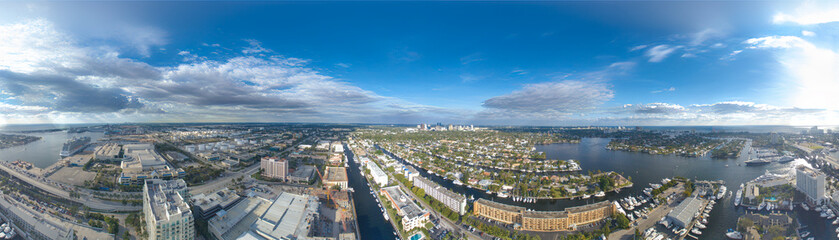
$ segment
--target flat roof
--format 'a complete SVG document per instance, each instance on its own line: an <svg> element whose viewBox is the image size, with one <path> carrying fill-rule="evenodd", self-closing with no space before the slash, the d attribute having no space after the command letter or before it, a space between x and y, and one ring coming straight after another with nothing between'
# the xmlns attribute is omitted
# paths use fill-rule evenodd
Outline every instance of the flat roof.
<svg viewBox="0 0 839 240"><path fill-rule="evenodd" d="M268 209L250 228L261 236L277 239L289 238L293 239L302 234L306 234L312 219L307 216L317 213L318 201L314 197L306 195L299 195L286 192L282 192Z"/></svg>
<svg viewBox="0 0 839 240"><path fill-rule="evenodd" d="M345 167L327 167L326 170L326 181L348 181L347 175L347 171Z"/></svg>
<svg viewBox="0 0 839 240"><path fill-rule="evenodd" d="M399 186L393 186L389 187L382 188L389 196L392 201L391 201L399 211L403 213L403 215L409 219L421 216L427 213L427 212L420 208L417 204L413 202L411 197L404 193Z"/></svg>
<svg viewBox="0 0 839 240"><path fill-rule="evenodd" d="M177 188L170 188L169 181L148 181L145 185L146 190L143 194L147 194L149 204L156 221L164 220L168 221L170 216L182 214L192 214L189 205L184 200Z"/></svg>

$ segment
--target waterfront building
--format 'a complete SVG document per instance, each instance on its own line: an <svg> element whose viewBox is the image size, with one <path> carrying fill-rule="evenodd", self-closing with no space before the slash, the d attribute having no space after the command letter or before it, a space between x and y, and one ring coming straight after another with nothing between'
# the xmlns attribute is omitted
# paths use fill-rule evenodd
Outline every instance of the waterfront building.
<svg viewBox="0 0 839 240"><path fill-rule="evenodd" d="M688 197L679 204L675 209L668 213L667 218L672 223L684 228L691 222L699 211L702 206L702 200L694 197Z"/></svg>
<svg viewBox="0 0 839 240"><path fill-rule="evenodd" d="M146 182L143 189L143 203L145 219L147 224L146 228L149 235L148 240L167 239L177 240L182 239L192 240L195 236L193 215L190 207L186 202L181 193L180 182L176 181L151 180Z"/></svg>
<svg viewBox="0 0 839 240"><path fill-rule="evenodd" d="M285 180L287 176L288 172L288 162L284 159L280 159L276 157L263 157L260 163L260 167L262 171L262 176L269 178Z"/></svg>
<svg viewBox="0 0 839 240"><path fill-rule="evenodd" d="M437 184L432 181L420 176L418 176L413 178L413 185L420 188L424 190L425 194L426 194L441 202L444 205L455 212L461 215L466 214L466 197L451 191Z"/></svg>
<svg viewBox="0 0 839 240"><path fill-rule="evenodd" d="M804 166L797 166L796 169L796 188L807 196L809 201L816 203L821 203L825 198L825 175L817 170Z"/></svg>
<svg viewBox="0 0 839 240"><path fill-rule="evenodd" d="M272 240L287 239L307 239L311 231L311 225L319 218L318 211L319 202L315 197L308 195L301 195L283 192L277 198L270 206L251 226L250 235Z"/></svg>
<svg viewBox="0 0 839 240"><path fill-rule="evenodd" d="M382 188L381 191L388 199L392 205L392 206L402 218L401 224L402 224L404 231L408 232L414 228L421 227L429 220L430 213L420 208L408 195L403 192L399 186L392 186L390 187Z"/></svg>
<svg viewBox="0 0 839 240"><path fill-rule="evenodd" d="M473 211L475 215L485 217L497 221L509 224L516 224L520 230L535 231L562 231L575 230L577 226L596 222L612 216L616 211L615 205L608 201L602 201L597 203L574 207L570 207L560 211L529 211L523 207L514 206L495 202L484 199L478 199L474 204Z"/></svg>
<svg viewBox="0 0 839 240"><path fill-rule="evenodd" d="M171 167L154 149L154 145L146 143L147 144L129 144L123 146L124 158L120 165L122 172L119 178L118 182L123 185L137 185L144 184L146 179L163 179L168 180L182 177L186 174L183 169Z"/></svg>
<svg viewBox="0 0 839 240"><path fill-rule="evenodd" d="M200 194L192 197L192 202L197 214L200 219L208 219L221 210L229 210L234 205L244 198L227 188L225 188L208 195Z"/></svg>
<svg viewBox="0 0 839 240"><path fill-rule="evenodd" d="M384 186L388 184L388 177L386 173L374 162L371 161L366 165L368 169L369 169L374 181L380 186Z"/></svg>
<svg viewBox="0 0 839 240"><path fill-rule="evenodd" d="M348 189L348 184L347 171L345 167L326 167L323 185L329 187L334 186L338 186L342 189Z"/></svg>

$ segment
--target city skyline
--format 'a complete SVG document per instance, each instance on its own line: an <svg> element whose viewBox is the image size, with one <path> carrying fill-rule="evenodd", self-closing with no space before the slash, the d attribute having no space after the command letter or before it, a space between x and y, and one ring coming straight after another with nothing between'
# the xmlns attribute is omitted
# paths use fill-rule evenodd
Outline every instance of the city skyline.
<svg viewBox="0 0 839 240"><path fill-rule="evenodd" d="M127 2L105 3L6 3L0 13L0 80L0 124L45 123L198 122L293 122L413 124L442 122L455 124L508 125L834 125L839 113L835 92L839 92L839 47L835 42L839 20L839 3L772 1L768 2L562 2L538 3L497 2L483 3L461 2L329 3Z"/></svg>

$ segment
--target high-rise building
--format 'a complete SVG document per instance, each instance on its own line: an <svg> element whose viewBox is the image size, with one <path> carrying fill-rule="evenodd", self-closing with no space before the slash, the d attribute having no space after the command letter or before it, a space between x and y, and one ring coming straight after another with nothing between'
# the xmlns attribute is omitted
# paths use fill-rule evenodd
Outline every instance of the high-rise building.
<svg viewBox="0 0 839 240"><path fill-rule="evenodd" d="M825 175L817 170L804 166L797 166L796 169L796 188L805 194L811 202L815 203L819 203L824 200L825 196Z"/></svg>
<svg viewBox="0 0 839 240"><path fill-rule="evenodd" d="M190 207L183 198L180 185L183 180L176 180L168 181L155 179L146 181L143 190L143 202L145 219L149 236L148 240L166 239L177 240L190 240L195 238L193 214Z"/></svg>
<svg viewBox="0 0 839 240"><path fill-rule="evenodd" d="M262 175L267 178L280 179L285 180L287 176L288 172L288 162L284 159L280 159L276 157L263 157L260 163L260 167L263 171Z"/></svg>

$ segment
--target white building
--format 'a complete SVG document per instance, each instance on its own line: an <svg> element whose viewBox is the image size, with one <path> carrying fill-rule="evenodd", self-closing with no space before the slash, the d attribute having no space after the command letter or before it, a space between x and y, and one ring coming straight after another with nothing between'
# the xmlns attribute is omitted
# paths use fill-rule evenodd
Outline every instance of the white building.
<svg viewBox="0 0 839 240"><path fill-rule="evenodd" d="M271 240L288 239L307 239L312 225L319 218L318 213L318 208L319 204L316 197L305 195L299 195L286 192L282 192L277 198L263 214L251 226L251 235L258 236L262 238Z"/></svg>
<svg viewBox="0 0 839 240"><path fill-rule="evenodd" d="M825 199L825 175L818 171L808 167L804 166L797 166L796 169L796 188L807 196L809 200L815 203L819 203Z"/></svg>
<svg viewBox="0 0 839 240"><path fill-rule="evenodd" d="M408 195L403 192L399 186L392 186L390 187L382 188L381 191L388 199L393 206L393 207L402 218L401 224L406 232L410 232L413 228L422 227L429 220L430 213L420 208Z"/></svg>
<svg viewBox="0 0 839 240"><path fill-rule="evenodd" d="M194 222L192 212L189 206L183 198L180 185L184 181L180 180L171 181L157 180L151 180L146 182L143 189L143 199L144 213L150 240L164 239L179 240L181 239L190 240L195 238Z"/></svg>
<svg viewBox="0 0 839 240"><path fill-rule="evenodd" d="M421 176L415 177L413 182L416 187L423 189L426 194L430 196L444 204L445 206L461 215L466 214L467 201L465 196L458 194L447 189Z"/></svg>
<svg viewBox="0 0 839 240"><path fill-rule="evenodd" d="M375 163L374 162L370 162L366 165L370 171L370 173L372 176L374 181L381 186L383 186L387 185L388 181L388 177L386 173Z"/></svg>

